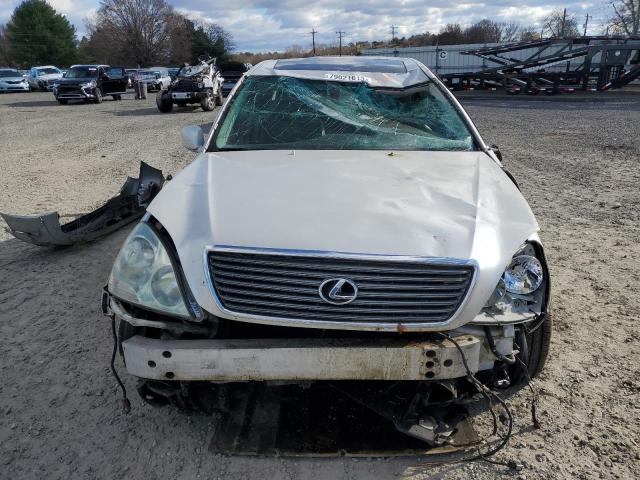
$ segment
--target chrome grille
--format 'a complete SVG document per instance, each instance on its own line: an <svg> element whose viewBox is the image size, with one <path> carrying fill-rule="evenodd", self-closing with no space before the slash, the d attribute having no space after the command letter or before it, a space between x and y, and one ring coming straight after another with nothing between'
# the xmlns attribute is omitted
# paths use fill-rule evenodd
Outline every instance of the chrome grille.
<svg viewBox="0 0 640 480"><path fill-rule="evenodd" d="M403 323L444 322L451 318L460 306L469 290L474 274L474 266L441 261L436 263L422 259L397 257L380 259L374 256L342 257L331 255L305 255L254 251L231 251L222 249L208 252L208 263L213 286L220 302L226 310L236 313L287 319L347 322L398 322ZM356 300L344 305L334 305L321 300L319 288L323 281L332 278L346 278L357 284L358 294Z"/></svg>

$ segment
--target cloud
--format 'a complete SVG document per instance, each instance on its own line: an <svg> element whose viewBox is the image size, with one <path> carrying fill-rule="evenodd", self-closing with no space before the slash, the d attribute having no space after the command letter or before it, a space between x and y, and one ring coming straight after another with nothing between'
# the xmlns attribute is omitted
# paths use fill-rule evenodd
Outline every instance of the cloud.
<svg viewBox="0 0 640 480"><path fill-rule="evenodd" d="M456 4L448 0L433 0L429 2L422 0L374 0L366 1L328 0L311 3L307 0L169 0L176 10L195 20L205 20L217 23L232 33L238 51L263 51L283 50L294 43L309 48L311 41L310 31L313 27L319 32L315 39L319 43L332 44L337 42L336 30L344 31L346 42L389 39L391 24L398 26L400 37L427 31L436 32L448 23L460 23L466 26L484 18L538 26L543 16L551 10L565 7L581 19L588 12L595 16L590 22L593 33L599 33L598 24L606 17L604 9L591 3L580 2L550 3L551 0L527 0L523 3L512 0L484 0L475 2L471 0ZM85 31L84 22L99 6L99 0L48 0L58 11L65 14L81 34ZM0 23L5 23L20 0L0 0Z"/></svg>

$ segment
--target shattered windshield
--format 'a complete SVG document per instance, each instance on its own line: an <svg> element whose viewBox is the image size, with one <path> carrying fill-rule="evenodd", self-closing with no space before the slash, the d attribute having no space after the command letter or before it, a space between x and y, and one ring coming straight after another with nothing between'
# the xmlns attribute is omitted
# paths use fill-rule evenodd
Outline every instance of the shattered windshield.
<svg viewBox="0 0 640 480"><path fill-rule="evenodd" d="M178 77L189 77L201 74L207 69L208 69L210 65L204 62L191 66L186 66L181 68L178 73Z"/></svg>
<svg viewBox="0 0 640 480"><path fill-rule="evenodd" d="M247 78L234 100L209 150L320 149L450 150L474 150L473 136L453 105L432 82L401 89L372 88L363 83L356 83L301 79L283 76L252 76Z"/></svg>
<svg viewBox="0 0 640 480"><path fill-rule="evenodd" d="M46 67L48 68L41 68L37 69L38 75L54 74L58 74L61 73L58 69L54 68Z"/></svg>

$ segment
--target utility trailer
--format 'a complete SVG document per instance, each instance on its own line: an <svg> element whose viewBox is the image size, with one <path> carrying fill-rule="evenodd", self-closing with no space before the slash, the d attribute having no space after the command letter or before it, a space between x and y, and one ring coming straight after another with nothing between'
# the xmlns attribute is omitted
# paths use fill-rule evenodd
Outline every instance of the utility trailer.
<svg viewBox="0 0 640 480"><path fill-rule="evenodd" d="M640 36L586 36L566 39L545 39L527 42L419 47L365 50L363 55L390 55L414 58L425 63L452 89L487 88L505 87L509 93L527 92L532 95L541 92L552 94L564 91L583 90L603 91L614 88L621 88L640 77Z"/></svg>

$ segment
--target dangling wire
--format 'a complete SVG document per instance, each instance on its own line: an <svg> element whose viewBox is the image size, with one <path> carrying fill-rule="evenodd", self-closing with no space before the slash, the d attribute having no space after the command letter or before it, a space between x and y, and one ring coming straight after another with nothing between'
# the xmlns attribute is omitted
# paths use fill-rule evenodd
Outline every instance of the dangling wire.
<svg viewBox="0 0 640 480"><path fill-rule="evenodd" d="M129 400L127 396L127 392L125 387L118 374L115 368L115 360L118 348L118 339L116 330L115 315L111 315L112 334L114 343L111 359L110 366L112 373L120 387L123 395L122 402L124 412L128 414L131 410L131 405Z"/></svg>

